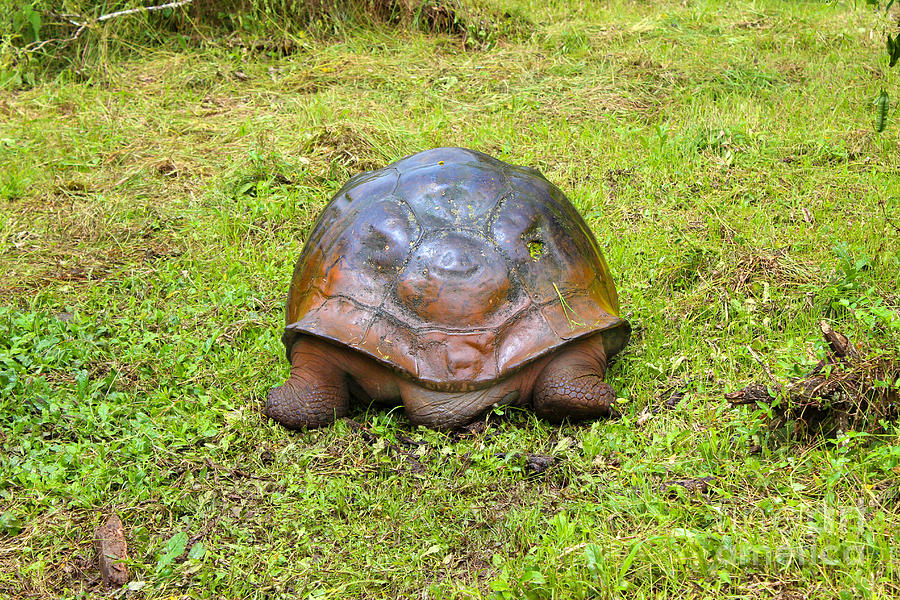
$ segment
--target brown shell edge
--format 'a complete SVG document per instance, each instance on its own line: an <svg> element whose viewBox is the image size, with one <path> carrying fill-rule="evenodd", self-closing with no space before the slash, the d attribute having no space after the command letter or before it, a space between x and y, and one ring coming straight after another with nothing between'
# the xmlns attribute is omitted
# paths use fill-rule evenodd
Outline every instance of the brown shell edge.
<svg viewBox="0 0 900 600"><path fill-rule="evenodd" d="M486 368L465 378L421 373L417 372L419 365L413 351L394 355L365 343L369 332L351 332L347 330L346 321L318 320L307 315L299 321L286 326L282 339L289 363L292 346L299 335L306 334L325 340L335 345L351 349L404 376L430 389L452 391L472 390L486 387L513 374L529 364L575 341L604 331L604 346L608 359L621 351L630 338L631 326L627 320L605 312L598 306L601 316L589 326L579 323L562 337L556 334L542 336L543 343L538 346L529 344L519 356L500 364L495 363L495 369ZM400 348L408 347L410 342L432 336L445 337L452 341L454 336L440 331L427 330L416 332L410 330L405 344L401 341ZM534 333L516 327L514 323L504 337L517 331L530 339ZM371 322L380 316L370 310L356 307L360 313L370 312ZM532 313L541 312L541 307L532 305ZM469 337L478 336L483 330L470 332ZM445 350L451 355L455 349L450 347ZM342 312L346 318L346 307ZM403 327L398 323L397 331ZM364 319L353 319L358 322ZM454 345L448 342L445 346Z"/></svg>

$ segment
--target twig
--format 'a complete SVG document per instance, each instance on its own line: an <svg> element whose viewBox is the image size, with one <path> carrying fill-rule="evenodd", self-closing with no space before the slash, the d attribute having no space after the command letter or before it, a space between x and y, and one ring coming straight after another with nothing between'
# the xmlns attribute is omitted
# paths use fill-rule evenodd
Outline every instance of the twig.
<svg viewBox="0 0 900 600"><path fill-rule="evenodd" d="M39 42L35 42L24 47L24 52L37 52L45 46L51 43L57 43L64 44L76 40L83 32L87 27L88 23L82 23L70 38L53 38Z"/></svg>
<svg viewBox="0 0 900 600"><path fill-rule="evenodd" d="M52 12L48 14L52 17L63 19L67 21L71 24L77 26L79 26L83 23L74 19L82 18L81 15L65 13L56 13Z"/></svg>
<svg viewBox="0 0 900 600"><path fill-rule="evenodd" d="M149 12L161 10L168 8L175 8L189 4L194 0L179 0L160 5L145 7L138 7L106 14L95 19L95 22L100 22L121 16L123 16L140 12Z"/></svg>
<svg viewBox="0 0 900 600"><path fill-rule="evenodd" d="M754 359L764 370L770 379L773 383L778 384L778 380L774 376L772 372L768 366L750 346L746 346L748 351Z"/></svg>
<svg viewBox="0 0 900 600"><path fill-rule="evenodd" d="M81 17L81 21L75 20L76 15L64 14L59 16L65 19L71 24L78 27L69 38L54 38L30 44L24 47L24 52L36 52L51 43L65 44L77 40L88 27L95 24L119 17L137 13L158 11L169 8L176 8L190 4L194 0L176 0L174 1L159 5L139 7L114 12L105 14L93 19L87 19Z"/></svg>

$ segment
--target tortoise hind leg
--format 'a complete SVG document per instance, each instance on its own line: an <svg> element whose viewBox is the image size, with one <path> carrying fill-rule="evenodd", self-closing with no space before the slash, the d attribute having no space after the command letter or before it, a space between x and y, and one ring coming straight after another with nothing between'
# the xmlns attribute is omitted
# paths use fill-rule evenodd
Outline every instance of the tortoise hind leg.
<svg viewBox="0 0 900 600"><path fill-rule="evenodd" d="M329 346L312 339L301 337L294 344L291 354L292 369L289 378L280 386L272 388L268 395L264 414L290 429L313 428L328 425L347 414L349 409L349 393L346 373L335 365L335 361L330 360Z"/></svg>
<svg viewBox="0 0 900 600"><path fill-rule="evenodd" d="M536 379L533 391L533 404L535 412L539 417L557 422L567 419L580 420L619 415L612 405L616 396L611 386L603 381L606 368L606 357L602 340L602 333L572 344L564 349L546 365Z"/></svg>

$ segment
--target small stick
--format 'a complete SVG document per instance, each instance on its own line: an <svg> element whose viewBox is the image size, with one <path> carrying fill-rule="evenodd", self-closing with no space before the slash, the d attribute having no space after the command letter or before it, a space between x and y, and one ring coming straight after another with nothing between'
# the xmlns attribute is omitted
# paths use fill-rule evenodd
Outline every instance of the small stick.
<svg viewBox="0 0 900 600"><path fill-rule="evenodd" d="M114 18L140 12L148 12L162 10L168 8L175 8L189 4L194 0L179 0L160 5L145 7L138 7L106 14L99 17L94 22L100 22Z"/></svg>
<svg viewBox="0 0 900 600"><path fill-rule="evenodd" d="M773 383L778 384L778 380L774 376L770 369L756 352L748 345L746 347L749 352L754 359L764 370L770 379Z"/></svg>

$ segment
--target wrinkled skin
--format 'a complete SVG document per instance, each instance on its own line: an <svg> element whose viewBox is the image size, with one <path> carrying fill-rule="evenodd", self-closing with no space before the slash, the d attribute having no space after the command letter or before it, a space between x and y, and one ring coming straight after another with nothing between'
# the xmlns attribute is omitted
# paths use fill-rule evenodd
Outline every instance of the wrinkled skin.
<svg viewBox="0 0 900 600"><path fill-rule="evenodd" d="M439 429L451 429L471 422L496 405L530 406L538 416L552 421L592 419L613 414L614 391L603 379L606 367L606 358L601 333L572 343L555 353L545 356L506 378L479 389L468 391L445 391L429 389L349 348L335 345L311 336L302 336L295 342L291 352L292 373L284 384L269 391L265 414L287 427L294 429L325 426L346 415L352 398L384 404L403 405L413 424Z"/></svg>

